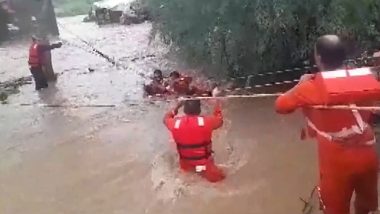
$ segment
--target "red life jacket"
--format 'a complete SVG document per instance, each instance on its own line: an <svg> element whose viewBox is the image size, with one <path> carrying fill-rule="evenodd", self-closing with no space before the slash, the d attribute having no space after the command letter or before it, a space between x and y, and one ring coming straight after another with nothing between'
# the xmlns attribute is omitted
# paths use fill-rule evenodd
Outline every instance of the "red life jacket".
<svg viewBox="0 0 380 214"><path fill-rule="evenodd" d="M324 109L304 108L304 113L308 127L309 133L311 137L316 137L320 140L325 140L333 142L341 142L343 143L352 142L352 144L371 145L375 144L375 138L371 126L368 124L370 120L371 112L365 111L361 112L357 110L342 110ZM363 104L367 102L372 102L380 99L380 85L371 72L369 68L358 68L360 69L331 71L327 72L321 72L316 75L314 82L320 90L321 96L321 104L330 105L337 105L335 104L348 105Z"/></svg>
<svg viewBox="0 0 380 214"><path fill-rule="evenodd" d="M176 119L174 127L172 134L177 146L177 149L180 159L189 161L195 164L203 164L211 157L212 153L212 143L211 139L212 135L212 129L205 122L205 118L201 116L184 116Z"/></svg>
<svg viewBox="0 0 380 214"><path fill-rule="evenodd" d="M37 43L33 43L30 47L29 52L29 58L28 62L31 67L37 67L41 66L41 59L40 55L38 51L38 45Z"/></svg>

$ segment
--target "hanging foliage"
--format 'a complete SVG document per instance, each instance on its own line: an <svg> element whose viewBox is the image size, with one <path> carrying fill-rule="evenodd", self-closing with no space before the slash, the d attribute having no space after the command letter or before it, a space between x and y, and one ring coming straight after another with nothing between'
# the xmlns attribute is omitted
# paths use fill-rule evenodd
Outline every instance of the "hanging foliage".
<svg viewBox="0 0 380 214"><path fill-rule="evenodd" d="M153 32L158 34L188 61L211 64L225 71L230 75L239 75L270 71L298 64L304 60L310 58L316 38L324 34L338 34L349 41L354 40L360 41L359 46L364 48L373 47L380 38L380 2L376 0L311 0L306 2L302 0L172 0L148 0L150 11L155 20Z"/></svg>

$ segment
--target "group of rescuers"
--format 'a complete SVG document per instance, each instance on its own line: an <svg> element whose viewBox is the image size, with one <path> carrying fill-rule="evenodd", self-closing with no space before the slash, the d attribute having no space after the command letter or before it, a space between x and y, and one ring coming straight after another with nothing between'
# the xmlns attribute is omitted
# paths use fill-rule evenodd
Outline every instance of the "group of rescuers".
<svg viewBox="0 0 380 214"><path fill-rule="evenodd" d="M322 209L325 214L348 214L350 210L350 202L354 191L356 196L355 209L355 214L366 214L374 212L378 209L378 158L376 148L376 140L372 125L377 112L358 110L354 106L374 106L380 99L380 84L372 72L372 68L351 68L345 67L346 54L344 44L337 35L325 35L316 40L314 56L318 72L301 76L299 83L291 89L278 97L274 104L276 112L280 114L289 114L300 108L306 121L306 125L301 134L303 138L315 138L318 143L320 181L319 185L321 200L323 204ZM207 94L216 97L213 115L203 116L201 112L201 99L179 99L175 107L166 113L163 120L164 124L171 133L177 148L180 168L184 171L196 173L211 182L219 182L225 178L225 173L214 163L212 147L212 132L223 126L223 119L220 100L220 92L216 87L213 91L201 90L191 85L192 77L185 76L175 71L170 74L169 80L165 82L161 70L155 70L152 83L143 87L148 95L160 94L196 95ZM42 71L41 56L44 52L59 47L63 44L46 45L40 43L35 37L30 48L29 66L36 83L36 90L47 87L47 82ZM345 105L354 108L346 109L326 108L322 109L314 106ZM183 107L184 115L179 116L178 111Z"/></svg>

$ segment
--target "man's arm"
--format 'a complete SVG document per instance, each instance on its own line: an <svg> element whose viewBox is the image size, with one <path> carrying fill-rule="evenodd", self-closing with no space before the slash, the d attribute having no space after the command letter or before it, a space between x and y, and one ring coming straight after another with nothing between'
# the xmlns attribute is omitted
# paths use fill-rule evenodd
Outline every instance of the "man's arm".
<svg viewBox="0 0 380 214"><path fill-rule="evenodd" d="M293 112L298 108L296 96L294 96L294 91L291 90L281 95L276 99L275 104L275 108L277 113L284 114L288 114Z"/></svg>
<svg viewBox="0 0 380 214"><path fill-rule="evenodd" d="M212 122L212 126L214 130L219 128L222 127L223 123L223 117L221 107L220 101L218 100L217 99L214 109Z"/></svg>
<svg viewBox="0 0 380 214"><path fill-rule="evenodd" d="M183 105L183 103L181 100L173 109L166 113L164 117L163 122L168 129L171 130L174 128L174 122L175 124L174 118L178 113L179 107L180 109Z"/></svg>
<svg viewBox="0 0 380 214"><path fill-rule="evenodd" d="M217 129L221 127L222 127L223 123L223 117L221 109L221 103L219 99L216 99L214 109L213 116L211 116L211 121L213 130ZM217 97L220 96L221 92L216 86L211 93L213 97Z"/></svg>
<svg viewBox="0 0 380 214"><path fill-rule="evenodd" d="M49 45L42 44L38 45L38 51L41 53L52 50L52 49L59 48L63 45L62 44L61 42L57 43L56 43Z"/></svg>
<svg viewBox="0 0 380 214"><path fill-rule="evenodd" d="M177 114L178 113L173 110L172 110L168 112L167 112L164 117L163 121L166 127L170 130L172 130L174 127L174 118Z"/></svg>
<svg viewBox="0 0 380 214"><path fill-rule="evenodd" d="M305 100L309 98L303 95L306 91L305 83L315 77L313 76L315 75L306 74L301 77L299 83L291 89L278 97L275 102L275 108L277 113L284 114L288 114L294 112L296 109L305 105Z"/></svg>

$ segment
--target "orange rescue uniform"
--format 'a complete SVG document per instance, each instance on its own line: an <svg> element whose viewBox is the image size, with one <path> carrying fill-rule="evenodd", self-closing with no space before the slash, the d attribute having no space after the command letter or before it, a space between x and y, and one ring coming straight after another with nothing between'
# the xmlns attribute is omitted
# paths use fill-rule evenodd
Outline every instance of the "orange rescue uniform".
<svg viewBox="0 0 380 214"><path fill-rule="evenodd" d="M179 159L180 166L182 170L187 171L196 172L211 182L217 182L223 180L225 177L224 173L215 165L212 155L212 131L219 128L223 125L223 118L220 106L216 106L214 110L214 114L210 116L194 116L186 115L178 117L174 116L178 113L172 111L167 113L164 118L164 122L166 126L170 131L176 143Z"/></svg>
<svg viewBox="0 0 380 214"><path fill-rule="evenodd" d="M311 79L303 82L294 87L292 90L280 96L276 101L275 106L278 113L286 114L292 112L298 108L301 108L306 118L307 126L307 132L310 137L316 138L318 143L321 197L326 207L325 214L349 214L351 197L355 190L356 198L355 206L358 213L366 213L377 209L378 203L377 183L378 169L378 161L375 146L375 137L372 129L369 124L371 113L365 112L346 110L337 110L319 109L311 108L312 105L320 105L325 104L325 100L315 79Z"/></svg>

